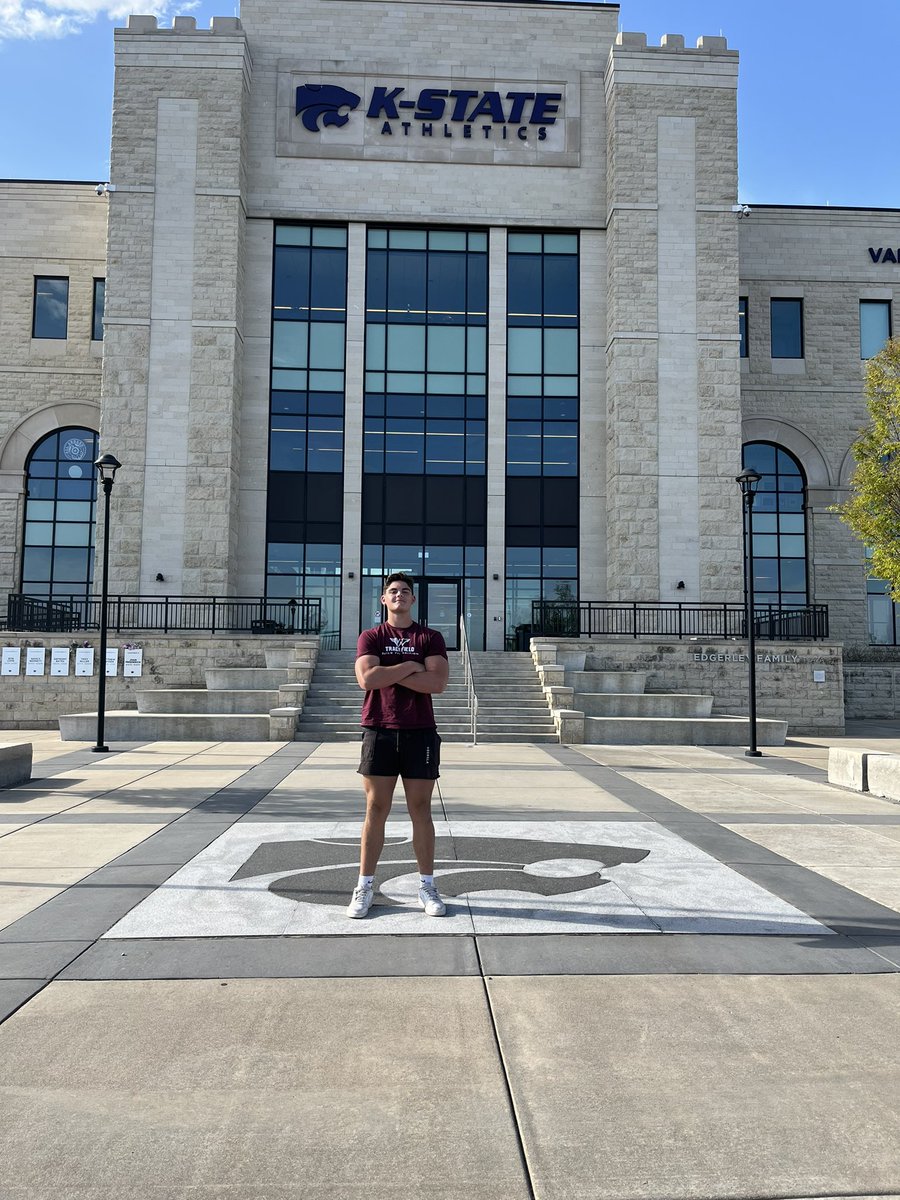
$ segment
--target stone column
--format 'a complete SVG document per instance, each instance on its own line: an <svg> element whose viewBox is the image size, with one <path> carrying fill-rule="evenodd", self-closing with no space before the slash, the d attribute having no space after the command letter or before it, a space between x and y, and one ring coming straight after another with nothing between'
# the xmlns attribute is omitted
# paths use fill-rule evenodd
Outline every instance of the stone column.
<svg viewBox="0 0 900 1200"><path fill-rule="evenodd" d="M740 382L737 331L738 261L736 218L731 209L737 190L735 98L738 58L722 38L700 38L697 50L685 50L682 37L667 34L659 47L647 47L644 34L621 33L612 47L606 73L608 136L607 546L608 596L612 599L738 601L742 585L740 504L733 478L740 468Z"/></svg>
<svg viewBox="0 0 900 1200"><path fill-rule="evenodd" d="M505 229L493 228L489 232L488 369L487 440L487 470L485 646L486 650L503 650L505 642L505 559L506 401L507 315L507 233Z"/></svg>
<svg viewBox="0 0 900 1200"><path fill-rule="evenodd" d="M163 594L229 594L237 585L238 506L240 469L245 216L242 202L250 64L245 37L237 18L214 18L211 31L197 31L194 18L176 18L173 30L159 30L153 17L130 17L128 29L116 31L116 66L111 173L116 190L110 198L106 330L102 398L101 448L113 450L124 464L116 485L116 519L111 534L111 590Z"/></svg>

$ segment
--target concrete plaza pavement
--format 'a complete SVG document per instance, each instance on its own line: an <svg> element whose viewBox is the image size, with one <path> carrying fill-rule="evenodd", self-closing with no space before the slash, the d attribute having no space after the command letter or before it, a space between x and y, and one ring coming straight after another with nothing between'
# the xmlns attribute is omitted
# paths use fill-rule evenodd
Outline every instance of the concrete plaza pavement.
<svg viewBox="0 0 900 1200"><path fill-rule="evenodd" d="M804 739L750 761L738 749L690 747L447 746L434 812L448 918L429 920L412 906L414 875L403 801L394 806L377 905L365 922L341 916L362 811L353 744L187 743L116 744L106 756L47 732L4 732L2 740L35 742L32 783L0 793L0 1197L19 1200L372 1198L546 1200L900 1197L900 805L827 785L827 739ZM841 742L900 750L900 727L854 727Z"/></svg>

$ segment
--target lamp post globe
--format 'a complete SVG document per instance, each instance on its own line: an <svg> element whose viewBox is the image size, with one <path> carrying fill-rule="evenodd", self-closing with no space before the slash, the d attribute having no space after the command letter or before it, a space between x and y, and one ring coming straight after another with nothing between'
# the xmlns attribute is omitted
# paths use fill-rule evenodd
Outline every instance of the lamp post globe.
<svg viewBox="0 0 900 1200"><path fill-rule="evenodd" d="M114 455L107 453L99 457L94 464L103 487L104 495L104 515L103 558L101 584L99 667L97 727L97 737L93 752L101 753L108 752L109 748L104 742L106 687L106 661L108 622L108 574L110 507L110 497L116 473L122 465Z"/></svg>
<svg viewBox="0 0 900 1200"><path fill-rule="evenodd" d="M748 643L748 683L749 747L744 753L749 757L760 757L761 753L757 747L756 678L754 565L752 516L756 490L763 476L751 468L745 468L734 478L741 491L746 520L744 524L745 549L744 560L744 593L745 621Z"/></svg>

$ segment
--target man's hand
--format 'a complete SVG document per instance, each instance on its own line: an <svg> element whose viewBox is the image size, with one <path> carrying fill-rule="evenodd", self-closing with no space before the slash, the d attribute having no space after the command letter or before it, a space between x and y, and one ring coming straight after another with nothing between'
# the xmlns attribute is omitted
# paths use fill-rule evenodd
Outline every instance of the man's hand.
<svg viewBox="0 0 900 1200"><path fill-rule="evenodd" d="M427 694L439 694L445 690L449 675L449 664L447 659L439 655L426 657L424 666L421 672L410 676L398 685L412 691Z"/></svg>

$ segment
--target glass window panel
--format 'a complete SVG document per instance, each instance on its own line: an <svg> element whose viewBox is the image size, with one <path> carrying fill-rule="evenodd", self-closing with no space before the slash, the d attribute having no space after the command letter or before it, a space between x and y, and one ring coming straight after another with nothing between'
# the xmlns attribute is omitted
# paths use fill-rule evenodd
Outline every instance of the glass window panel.
<svg viewBox="0 0 900 1200"><path fill-rule="evenodd" d="M273 325L273 367L290 369L303 368L307 366L308 341L310 325L305 322L276 321Z"/></svg>
<svg viewBox="0 0 900 1200"><path fill-rule="evenodd" d="M575 578L577 574L577 547L544 547L542 552L543 570L544 576L550 576L558 578Z"/></svg>
<svg viewBox="0 0 900 1200"><path fill-rule="evenodd" d="M312 245L318 247L345 247L347 243L347 234L346 229L333 227L315 227L312 232Z"/></svg>
<svg viewBox="0 0 900 1200"><path fill-rule="evenodd" d="M90 502L84 502L66 501L57 503L57 510L56 515L58 521L89 521L91 517L91 510L92 506Z"/></svg>
<svg viewBox="0 0 900 1200"><path fill-rule="evenodd" d="M507 419L512 420L539 420L542 415L542 402L540 397L517 397L509 396L507 403Z"/></svg>
<svg viewBox="0 0 900 1200"><path fill-rule="evenodd" d="M387 229L369 229L367 241L370 248L387 248Z"/></svg>
<svg viewBox="0 0 900 1200"><path fill-rule="evenodd" d="M305 467L305 448L306 440L305 429L295 429L290 431L278 430L272 430L270 437L270 471L303 471Z"/></svg>
<svg viewBox="0 0 900 1200"><path fill-rule="evenodd" d="M383 562L383 549L381 545L364 544L362 554L362 569L365 574L377 573L381 575Z"/></svg>
<svg viewBox="0 0 900 1200"><path fill-rule="evenodd" d="M403 314L420 318L424 316L425 304L426 253L407 252L390 255L388 274L388 296L387 305L390 318L395 319Z"/></svg>
<svg viewBox="0 0 900 1200"><path fill-rule="evenodd" d="M469 576L479 576L484 574L485 566L485 547L481 546L467 546L465 549L465 574Z"/></svg>
<svg viewBox="0 0 900 1200"><path fill-rule="evenodd" d="M302 597L303 591L303 576L273 575L266 578L266 597L272 599L298 599Z"/></svg>
<svg viewBox="0 0 900 1200"><path fill-rule="evenodd" d="M387 276L387 253L379 251L370 251L367 256L366 271L366 301L367 311L370 320L384 320L386 304Z"/></svg>
<svg viewBox="0 0 900 1200"><path fill-rule="evenodd" d="M272 370L272 385L274 389L289 391L306 391L308 387L308 376L306 371L292 370L277 370Z"/></svg>
<svg viewBox="0 0 900 1200"><path fill-rule="evenodd" d="M67 339L67 324L69 280L63 278L35 277L33 324L32 337L38 339Z"/></svg>
<svg viewBox="0 0 900 1200"><path fill-rule="evenodd" d="M344 387L344 374L340 371L309 371L309 388L323 391L342 392Z"/></svg>
<svg viewBox="0 0 900 1200"><path fill-rule="evenodd" d="M542 236L538 234L510 233L508 237L508 250L509 254L529 253L538 254L542 253Z"/></svg>
<svg viewBox="0 0 900 1200"><path fill-rule="evenodd" d="M474 396L469 395L466 400L466 405L467 415L472 418L477 418L484 419L486 415L486 398L484 395Z"/></svg>
<svg viewBox="0 0 900 1200"><path fill-rule="evenodd" d="M544 378L544 394L552 397L563 396L577 397L578 392L578 376L553 376L549 375Z"/></svg>
<svg viewBox="0 0 900 1200"><path fill-rule="evenodd" d="M311 543L306 548L306 575L314 574L325 575L339 574L341 565L341 548L339 544L321 544Z"/></svg>
<svg viewBox="0 0 900 1200"><path fill-rule="evenodd" d="M333 319L333 314L345 312L346 255L344 250L317 249L312 252L311 261L311 315L313 319Z"/></svg>
<svg viewBox="0 0 900 1200"><path fill-rule="evenodd" d="M343 323L320 322L310 325L309 368L342 371L344 364L344 335L345 327ZM303 366L307 364L302 362L294 364L278 364Z"/></svg>
<svg viewBox="0 0 900 1200"><path fill-rule="evenodd" d="M31 453L31 463L35 466L36 460L45 460L49 459L56 460L59 454L58 434L54 433L47 437L34 447Z"/></svg>
<svg viewBox="0 0 900 1200"><path fill-rule="evenodd" d="M308 246L310 242L310 228L306 226L296 226L278 225L276 229L276 245L289 245Z"/></svg>
<svg viewBox="0 0 900 1200"><path fill-rule="evenodd" d="M806 551L805 547L806 543L805 537L801 535L792 535L786 536L782 535L780 542L780 552L782 557L796 558L797 557L805 558Z"/></svg>
<svg viewBox="0 0 900 1200"><path fill-rule="evenodd" d="M309 409L310 413L322 414L343 415L343 394L333 392L310 392L309 397Z"/></svg>
<svg viewBox="0 0 900 1200"><path fill-rule="evenodd" d="M538 255L518 255L510 254L507 261L508 275L508 308L511 315L525 316L539 318L542 311L542 258Z"/></svg>
<svg viewBox="0 0 900 1200"><path fill-rule="evenodd" d="M562 398L548 397L545 392L545 398L543 404L543 415L549 420L578 420L578 402L576 398L560 397Z"/></svg>
<svg viewBox="0 0 900 1200"><path fill-rule="evenodd" d="M456 253L439 251L428 254L428 304L429 312L444 316L462 316L466 311L466 256Z"/></svg>
<svg viewBox="0 0 900 1200"><path fill-rule="evenodd" d="M754 564L754 585L756 593L769 592L778 592L778 558L756 558Z"/></svg>
<svg viewBox="0 0 900 1200"><path fill-rule="evenodd" d="M84 549L63 547L57 546L54 551L53 574L53 581L70 582L82 582L87 579L89 562L88 551Z"/></svg>
<svg viewBox="0 0 900 1200"><path fill-rule="evenodd" d="M425 389L425 374L387 373L387 389L390 391L406 393L423 393Z"/></svg>
<svg viewBox="0 0 900 1200"><path fill-rule="evenodd" d="M54 516L54 506L53 501L29 499L26 508L26 516L29 521L52 521Z"/></svg>
<svg viewBox="0 0 900 1200"><path fill-rule="evenodd" d="M466 329L458 326L432 326L428 332L428 370L441 372L464 371L466 366ZM471 329L467 332L484 335L485 329Z"/></svg>
<svg viewBox="0 0 900 1200"><path fill-rule="evenodd" d="M778 547L778 537L774 534L759 534L755 533L756 525L754 522L754 532L753 543L754 555L761 556L777 556L779 552Z"/></svg>
<svg viewBox="0 0 900 1200"><path fill-rule="evenodd" d="M508 371L512 374L539 374L542 369L542 330L527 328L509 328L508 333Z"/></svg>
<svg viewBox="0 0 900 1200"><path fill-rule="evenodd" d="M869 595L868 600L869 628L870 640L876 644L893 644L894 640L892 604L886 596Z"/></svg>
<svg viewBox="0 0 900 1200"><path fill-rule="evenodd" d="M310 417L307 439L307 470L311 472L339 472L342 468L342 453L343 443L342 422L335 422L335 418L323 417Z"/></svg>
<svg viewBox="0 0 900 1200"><path fill-rule="evenodd" d="M26 546L23 555L23 581L33 581L50 580L51 574L52 550L49 546L45 547L39 546Z"/></svg>
<svg viewBox="0 0 900 1200"><path fill-rule="evenodd" d="M545 234L543 240L544 254L559 254L578 255L578 238L576 234Z"/></svg>
<svg viewBox="0 0 900 1200"><path fill-rule="evenodd" d="M390 544L384 546L384 568L385 576L395 572L402 572L412 575L414 579L420 574L422 566L422 548L416 545L404 545Z"/></svg>
<svg viewBox="0 0 900 1200"><path fill-rule="evenodd" d="M431 231L428 240L429 249L433 250L466 251L466 232L444 231Z"/></svg>
<svg viewBox="0 0 900 1200"><path fill-rule="evenodd" d="M385 389L385 377L384 373L378 372L367 372L365 376L365 385L367 392L383 392Z"/></svg>
<svg viewBox="0 0 900 1200"><path fill-rule="evenodd" d="M751 468L762 474L775 472L775 447L765 443L749 443L743 447L743 464L745 468Z"/></svg>
<svg viewBox="0 0 900 1200"><path fill-rule="evenodd" d="M744 358L748 357L748 299L745 297L739 297L739 323L740 345L740 357Z"/></svg>
<svg viewBox="0 0 900 1200"><path fill-rule="evenodd" d="M803 358L802 310L802 299L776 299L770 300L771 310L771 357L776 358Z"/></svg>
<svg viewBox="0 0 900 1200"><path fill-rule="evenodd" d="M29 474L28 491L30 496L36 498L52 497L55 493L56 487L55 480L48 478L46 479L36 478L32 470ZM64 485L64 481L60 481L60 489Z"/></svg>
<svg viewBox="0 0 900 1200"><path fill-rule="evenodd" d="M465 416L466 400L462 395L445 394L437 395L430 390L427 403L429 418L460 418ZM448 377L453 380L459 377Z"/></svg>
<svg viewBox="0 0 900 1200"><path fill-rule="evenodd" d="M417 394L403 395L391 394L386 397L386 411L388 416L415 417L421 417L425 415L425 401L423 396L419 393Z"/></svg>
<svg viewBox="0 0 900 1200"><path fill-rule="evenodd" d="M385 438L385 468L389 473L422 473L424 469L424 422L391 418L386 425Z"/></svg>
<svg viewBox="0 0 900 1200"><path fill-rule="evenodd" d="M286 319L307 319L309 299L309 250L289 247L276 250L275 257L273 306L276 321ZM304 231L308 236L308 229Z"/></svg>
<svg viewBox="0 0 900 1200"><path fill-rule="evenodd" d="M425 550L425 574L433 576L444 576L459 577L463 575L463 546L434 546L428 545Z"/></svg>
<svg viewBox="0 0 900 1200"><path fill-rule="evenodd" d="M401 249L424 250L426 246L426 231L413 230L391 229L389 233L389 243L391 249Z"/></svg>
<svg viewBox="0 0 900 1200"><path fill-rule="evenodd" d="M92 340L99 341L103 339L103 322L105 303L105 279L95 279L93 287L92 322Z"/></svg>
<svg viewBox="0 0 900 1200"><path fill-rule="evenodd" d="M541 547L537 546L508 547L506 553L506 574L511 577L539 577L541 573Z"/></svg>
<svg viewBox="0 0 900 1200"><path fill-rule="evenodd" d="M778 524L778 519L775 513L762 513L758 512L754 503L754 510L753 521L754 533L772 533L777 532Z"/></svg>
<svg viewBox="0 0 900 1200"><path fill-rule="evenodd" d="M53 546L53 523L33 522L29 521L26 528L25 535L25 545Z"/></svg>
<svg viewBox="0 0 900 1200"><path fill-rule="evenodd" d="M801 471L796 461L793 457L783 450L777 448L777 469L780 476L779 485L782 487L791 487L790 478L801 479Z"/></svg>
<svg viewBox="0 0 900 1200"><path fill-rule="evenodd" d="M805 559L791 558L781 558L781 588L786 591L806 591L806 564Z"/></svg>
<svg viewBox="0 0 900 1200"><path fill-rule="evenodd" d="M780 510L798 512L803 510L804 494L801 490L797 492L782 492L778 494L778 502Z"/></svg>
<svg viewBox="0 0 900 1200"><path fill-rule="evenodd" d="M471 374L466 376L466 390L470 395L486 394L487 382L486 375L476 374Z"/></svg>
<svg viewBox="0 0 900 1200"><path fill-rule="evenodd" d="M468 235L468 248L470 252L486 252L488 247L487 236L486 232L470 232Z"/></svg>
<svg viewBox="0 0 900 1200"><path fill-rule="evenodd" d="M422 372L425 368L425 327L421 325L391 325L387 331L387 370L398 372Z"/></svg>
<svg viewBox="0 0 900 1200"><path fill-rule="evenodd" d="M271 411L276 414L294 414L305 413L307 406L307 392L273 391L271 398Z"/></svg>
<svg viewBox="0 0 900 1200"><path fill-rule="evenodd" d="M466 378L462 375L436 374L429 374L427 380L428 391L437 395L464 395L466 391Z"/></svg>
<svg viewBox="0 0 900 1200"><path fill-rule="evenodd" d="M383 371L386 365L385 352L385 326L376 324L369 324L366 329L365 362L368 371Z"/></svg>
<svg viewBox="0 0 900 1200"><path fill-rule="evenodd" d="M516 376L507 378L507 390L509 396L542 396L542 376Z"/></svg>
<svg viewBox="0 0 900 1200"><path fill-rule="evenodd" d="M469 323L484 323L486 319L487 305L487 255L477 254L470 254L467 258L467 306Z"/></svg>
<svg viewBox="0 0 900 1200"><path fill-rule="evenodd" d="M465 439L460 422L438 422L428 422L426 441L426 471L435 474L463 474L465 462Z"/></svg>
<svg viewBox="0 0 900 1200"><path fill-rule="evenodd" d="M803 514L788 513L779 515L778 522L780 532L794 534L805 532L805 519ZM756 527L756 518L753 523Z"/></svg>
<svg viewBox="0 0 900 1200"><path fill-rule="evenodd" d="M577 427L574 422L557 423L545 422L544 429L543 462L545 474L557 476L564 475L574 475L577 470Z"/></svg>
<svg viewBox="0 0 900 1200"><path fill-rule="evenodd" d="M546 257L543 264L544 274L544 298L543 307L546 314L576 318L579 312L578 275L578 257L569 255Z"/></svg>
<svg viewBox="0 0 900 1200"><path fill-rule="evenodd" d="M568 375L578 375L578 329L545 329L543 333L544 345L544 370L545 374ZM520 329L514 332L525 332Z"/></svg>
<svg viewBox="0 0 900 1200"><path fill-rule="evenodd" d="M299 543L269 543L267 555L267 572L273 574L301 574L303 569L303 545Z"/></svg>
<svg viewBox="0 0 900 1200"><path fill-rule="evenodd" d="M482 373L486 371L486 331L485 327L471 326L466 330L467 348L467 356L466 369L470 372Z"/></svg>
<svg viewBox="0 0 900 1200"><path fill-rule="evenodd" d="M506 608L507 632L512 633L517 625L524 624L530 624L532 620L532 602L540 598L541 585L539 580L508 579L506 585Z"/></svg>

